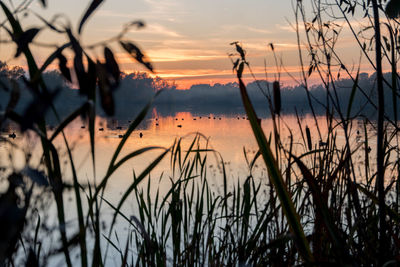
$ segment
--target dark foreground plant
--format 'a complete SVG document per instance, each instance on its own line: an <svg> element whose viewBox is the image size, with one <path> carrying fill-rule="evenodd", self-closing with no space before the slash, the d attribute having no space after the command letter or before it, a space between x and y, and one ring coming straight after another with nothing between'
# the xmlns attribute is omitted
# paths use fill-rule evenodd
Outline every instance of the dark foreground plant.
<svg viewBox="0 0 400 267"><path fill-rule="evenodd" d="M86 21L103 1L94 0L90 4L80 20L77 33L74 32L70 22L59 27L60 16L55 16L53 20L48 21L29 9L33 1L23 1L12 10L4 1L0 1L0 7L5 17L0 26L9 36L8 42L14 44L16 49L15 57L24 56L27 62L29 77L21 76L25 86L34 97L24 114L17 114L14 109L19 99L20 85L12 76L9 85L2 83L2 90L11 91L10 101L1 119L1 123L8 119L17 123L23 132L28 130L35 133L41 139L43 169L37 170L29 167L29 159L25 169L8 175L8 188L0 198L0 214L4 233L0 241L0 266L13 265L16 261L25 256L27 266L43 264L39 260L41 256L41 241L36 239L42 224L39 217L33 240L22 238L22 234L27 226L35 206L31 201L34 189L40 187L51 190L56 205L60 243L46 256L63 252L66 266L72 266L71 250L78 245L80 252L80 265L85 266L101 266L103 261L101 247L100 211L102 204L101 197L112 174L126 161L150 150L158 149L169 150L158 147L148 147L131 152L121 158L120 153L129 137L143 119L150 107L151 103L147 104L127 129L114 154L104 177L96 184L89 186L89 192L82 184L82 180L77 174L69 143L63 131L73 120L81 116L87 120L90 139L94 181L96 181L95 150L95 139L96 101L100 101L102 108L107 115L113 115L115 108L113 92L119 86L120 72L119 67L111 49L106 46L111 42L117 42L138 62L153 72L153 66L135 43L123 39L126 32L132 27L142 28L144 24L140 21L135 21L127 25L119 35L107 41L85 47L80 44L79 37ZM60 88L48 88L41 75L57 59L59 70L68 82L77 81L80 97L86 100L84 104L61 121L53 102ZM66 38L68 42L56 48L39 68L30 49L38 33L45 30L50 30ZM72 185L68 185L61 171L61 162L59 153L54 144L54 140L59 134L63 138L73 179ZM67 187L73 188L76 206L77 227L68 227L65 214L64 193ZM23 13L36 17L44 23L42 28L23 29L17 17ZM131 192L167 153L164 152L137 178L130 188ZM48 130L44 116L47 112L53 112L59 123L53 132ZM93 58L87 50L103 46L104 54L104 62ZM73 75L68 65L68 61L63 53L69 49L73 58ZM23 248L24 253L20 253L19 248ZM93 241L89 247L88 239ZM46 7L46 0L41 2ZM87 236L90 229L92 236Z"/></svg>
<svg viewBox="0 0 400 267"><path fill-rule="evenodd" d="M88 120L93 166L95 171L95 102L100 100L104 111L111 116L114 110L112 94L119 82L119 68L111 50L104 47L104 62L93 59L79 41L71 27L60 28L40 17L46 27L67 37L69 41L58 48L39 69L29 48L40 29L23 30L17 19L19 13L27 10L30 2L25 1L12 12L2 0L0 5L6 17L2 26L16 45L16 56L24 55L28 61L29 79L25 77L25 85L37 96L23 117L13 111L18 99L18 83L2 84L13 96L1 120L10 119L40 137L43 153L43 166L38 170L27 165L25 169L1 174L7 177L7 186L0 198L1 233L0 248L0 266L12 266L21 263L32 266L45 264L49 257L62 252L65 265L72 266L76 261L70 254L77 246L79 264L97 266L108 264L109 251L115 250L122 266L198 266L202 265L221 266L232 265L277 266L300 265L323 266L327 265L378 266L396 264L399 260L400 243L399 212L400 191L399 172L400 168L397 117L398 79L397 68L399 23L395 18L399 12L393 0L388 5L385 12L391 17L382 22L377 15L384 16L382 4L377 1L337 1L332 4L316 0L311 3L313 18L308 20L302 0L294 3L301 72L301 83L306 92L314 121L313 133L297 114L298 125L288 127L281 115L280 80L272 82L272 92L267 88L262 88L272 116L273 129L269 139L265 135L249 98L242 78L245 66L252 70L240 43L234 43L238 58L234 63L243 103L259 148L253 159L245 154L249 168L248 177L232 181L226 172L222 157L217 154L216 161L221 171L220 186L214 187L207 162L214 153L201 135L196 135L186 150L179 139L170 148L150 147L137 150L121 157L121 152L129 137L146 115L151 103L147 104L127 129L113 155L106 172L97 183L84 185L78 176L69 143L63 132L70 122L82 115ZM87 101L49 133L42 115L48 110L57 113L51 102L58 92L47 87L40 74L55 60L59 60L60 72L70 81L71 75L63 52L66 48L73 52L73 67L81 95ZM363 55L377 72L378 98L358 86L359 71L354 75L337 54L335 47L340 31L335 23L326 20L334 6L345 21L359 44ZM133 180L116 204L112 204L103 195L115 171L130 159L154 149L162 149L162 153ZM57 211L57 241L54 250L44 252L40 238L43 228L43 221L34 208L42 206L35 199L35 190L52 195ZM159 179L170 179L171 186L164 193L158 188L153 196L154 179L148 175L166 155L170 155L171 175ZM326 111L322 124L314 111L312 93L309 89L309 76L317 74L326 90L326 103L319 103ZM59 152L53 142L58 135L63 138L72 174L72 184L68 184L61 172ZM340 72L345 72L354 82L348 102L344 109L336 93ZM109 40L116 41L134 58L152 72L153 66L135 44L121 40L123 34ZM66 188L72 189L76 205L76 220L73 226L68 225L65 214L64 196ZM361 108L355 112L353 105L354 95L360 93L365 97L365 102L375 107L379 115L376 120L365 117ZM357 35L348 16L363 11L370 24ZM391 88L395 120L387 115L382 102L383 84ZM131 216L123 213L122 206L133 193L138 212ZM82 30L85 22L103 1L92 1L78 26L78 35ZM101 226L102 210L106 204L114 211L106 231ZM373 52L378 55L373 57L360 34L370 30L375 39ZM379 61L388 61L392 72L392 81L384 81ZM118 217L123 218L130 227L128 232L117 231L115 225ZM267 172L256 172L255 165L262 158ZM388 30L389 38L379 37L379 30L383 24ZM289 138L282 138L282 127L287 127L290 133ZM305 67L304 46L309 55L309 68ZM143 27L143 23L136 21L127 26ZM378 139L374 147L372 139L376 135ZM92 46L106 46L106 41ZM301 139L296 137L294 131L300 132ZM300 26L306 30L301 34ZM47 229L50 234L55 229Z"/></svg>

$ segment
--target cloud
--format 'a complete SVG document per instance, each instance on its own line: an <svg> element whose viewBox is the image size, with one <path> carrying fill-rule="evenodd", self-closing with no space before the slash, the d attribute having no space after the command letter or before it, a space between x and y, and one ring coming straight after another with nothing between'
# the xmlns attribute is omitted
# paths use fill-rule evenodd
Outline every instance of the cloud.
<svg viewBox="0 0 400 267"><path fill-rule="evenodd" d="M144 1L148 7L149 11L140 13L147 19L152 18L152 19L172 21L176 21L178 16L185 15L187 12L183 10L183 5L179 5L178 1L172 0L165 0L161 1L151 0L144 0Z"/></svg>
<svg viewBox="0 0 400 267"><path fill-rule="evenodd" d="M166 62L189 61L198 61L218 59L224 58L228 59L226 53L222 53L219 51L210 50L194 49L179 49L163 48L158 49L146 49L145 51L148 56L152 62ZM131 58L124 53L118 53L118 57L120 62L124 63L131 61Z"/></svg>
<svg viewBox="0 0 400 267"><path fill-rule="evenodd" d="M290 25L286 25L276 24L275 27L281 30L287 31L290 32L295 33L296 31L294 27Z"/></svg>
<svg viewBox="0 0 400 267"><path fill-rule="evenodd" d="M147 34L162 35L166 36L179 38L183 37L182 35L177 32L170 29L166 27L159 24L150 24L141 32Z"/></svg>
<svg viewBox="0 0 400 267"><path fill-rule="evenodd" d="M221 35L225 36L226 35L231 36L232 34L237 35L239 34L242 35L244 34L250 37L253 37L260 38L260 34L264 34L264 35L273 33L270 31L265 29L257 28L245 25L235 24L228 24L230 25L225 24L225 25L220 26L217 31L212 35L217 36L221 36Z"/></svg>
<svg viewBox="0 0 400 267"><path fill-rule="evenodd" d="M96 16L105 17L110 17L127 18L134 18L134 16L130 13L117 12L112 10L105 10L101 9L97 11Z"/></svg>

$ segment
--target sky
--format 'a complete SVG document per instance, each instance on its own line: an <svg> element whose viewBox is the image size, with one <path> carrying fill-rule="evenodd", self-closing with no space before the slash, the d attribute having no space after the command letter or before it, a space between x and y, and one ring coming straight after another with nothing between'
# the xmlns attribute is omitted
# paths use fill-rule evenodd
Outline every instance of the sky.
<svg viewBox="0 0 400 267"><path fill-rule="evenodd" d="M273 42L278 56L284 64L287 71L298 76L299 64L295 33L289 24L294 22L292 0L277 1L273 0L166 0L106 0L96 11L85 24L81 39L82 44L87 45L109 38L118 34L126 23L140 19L146 23L146 27L139 30L133 29L123 38L135 42L141 48L154 64L156 75L168 80L176 82L178 88L184 89L193 84L206 83L212 84L234 82L235 78L228 54L234 52L231 42L240 41L247 52L247 57L257 77L265 77L265 68L272 78L277 71L268 44ZM90 1L74 0L48 0L48 8L43 8L37 0L32 3L31 8L43 17L50 20L55 14L63 13L67 19L63 18L59 21L69 21L75 30ZM123 71L129 72L145 70L135 62L114 42L110 44L117 57ZM61 45L66 39L47 30L43 30L36 39L44 43ZM0 48L0 60L5 60L11 65L24 65L24 58L12 59L11 46L2 44ZM52 50L36 46L31 46L37 61L43 63ZM26 17L19 17L24 28L41 25L34 15L30 14ZM354 42L345 41L340 45L345 52L354 46ZM91 51L95 57L101 58L101 49ZM282 81L290 83L289 75L283 75ZM0 37L4 39L4 31ZM0 14L0 19L5 15Z"/></svg>

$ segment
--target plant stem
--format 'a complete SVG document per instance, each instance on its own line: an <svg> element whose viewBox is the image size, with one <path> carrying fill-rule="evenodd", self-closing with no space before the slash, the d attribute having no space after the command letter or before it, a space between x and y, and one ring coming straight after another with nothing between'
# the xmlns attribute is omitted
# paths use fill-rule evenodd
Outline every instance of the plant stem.
<svg viewBox="0 0 400 267"><path fill-rule="evenodd" d="M384 149L383 145L384 133L383 125L384 119L384 103L383 80L382 67L381 44L380 22L378 4L377 0L373 0L372 3L374 18L374 23L376 54L377 87L378 93L378 109L377 142L377 185L378 189L379 211L379 255L378 264L382 266L387 259L385 256L387 253L386 223L385 218L386 217L385 210L385 201L384 178Z"/></svg>

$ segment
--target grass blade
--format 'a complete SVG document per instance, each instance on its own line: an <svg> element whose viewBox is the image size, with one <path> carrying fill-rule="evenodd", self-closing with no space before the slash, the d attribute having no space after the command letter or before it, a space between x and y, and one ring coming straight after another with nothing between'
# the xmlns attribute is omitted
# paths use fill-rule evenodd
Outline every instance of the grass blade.
<svg viewBox="0 0 400 267"><path fill-rule="evenodd" d="M81 33L82 29L83 26L86 21L89 17L99 6L103 1L104 0L93 0L86 11L80 22L78 30L78 33Z"/></svg>
<svg viewBox="0 0 400 267"><path fill-rule="evenodd" d="M274 186L281 203L284 213L290 226L290 228L295 238L295 242L298 248L300 254L307 263L313 262L314 259L310 249L309 244L305 236L303 228L300 222L299 216L295 209L294 205L281 174L265 136L263 131L257 120L257 116L251 103L244 84L238 73L239 86L242 100L254 134L258 144L261 153L267 167L270 179Z"/></svg>

